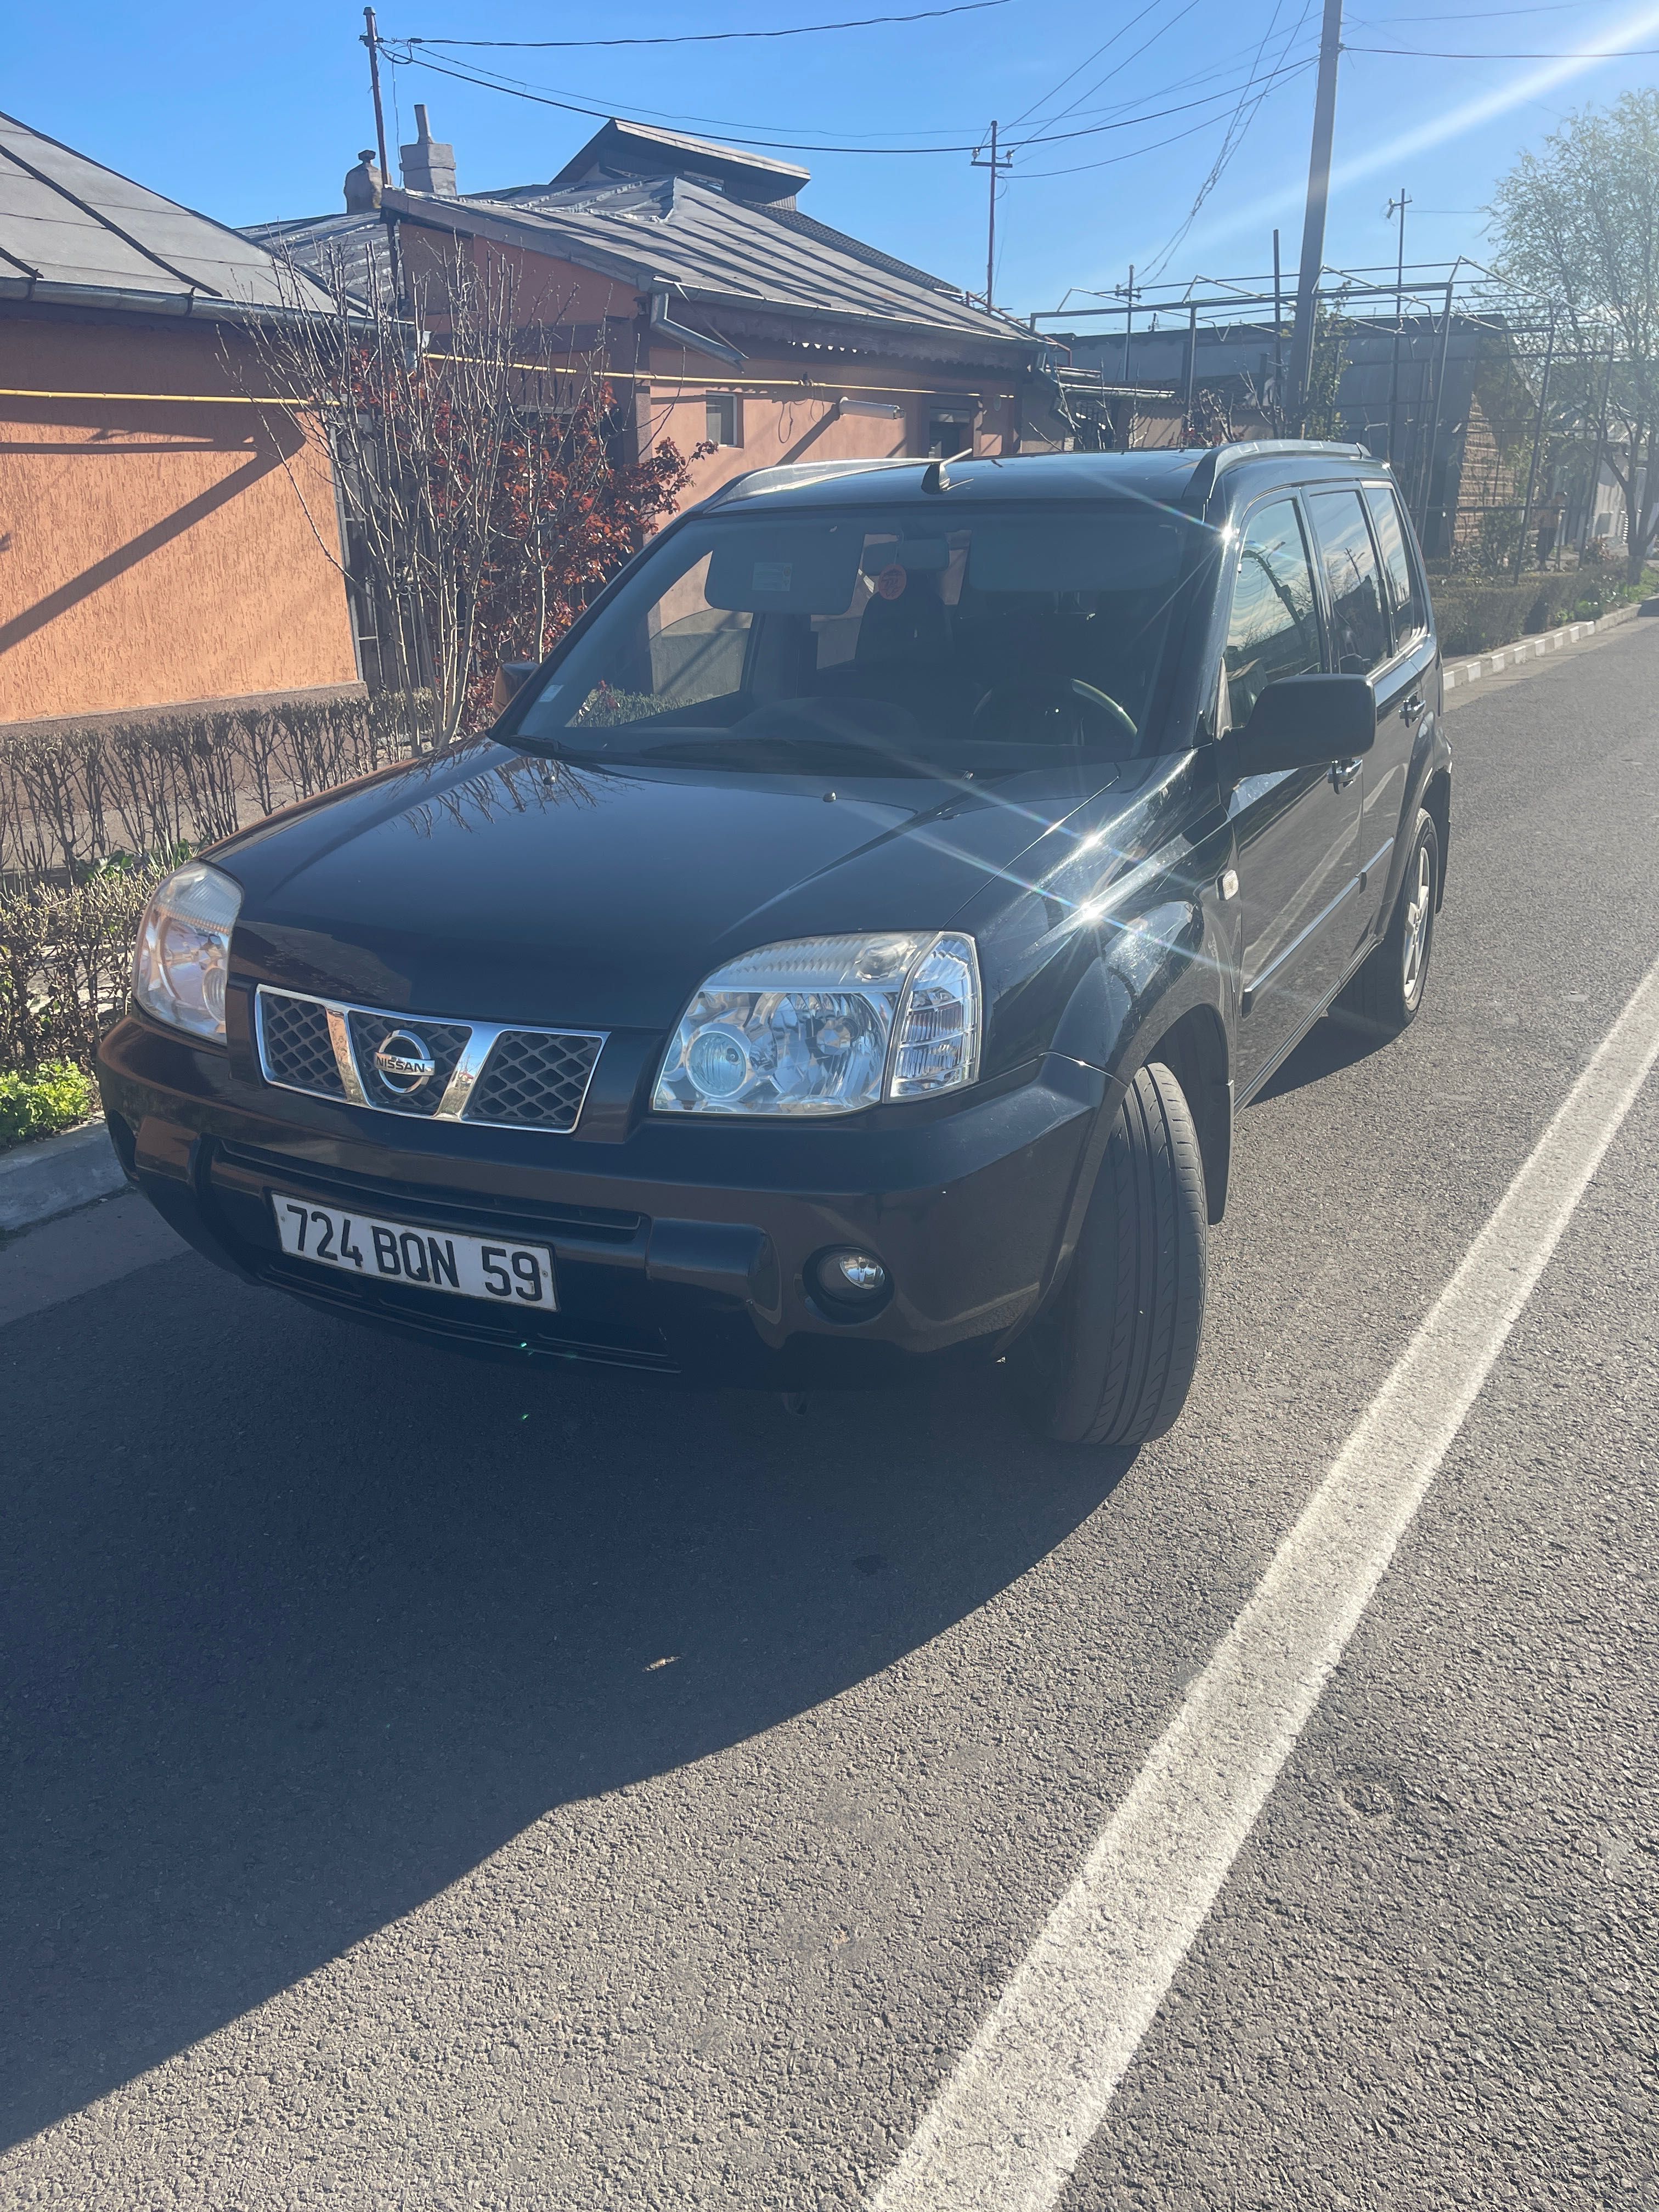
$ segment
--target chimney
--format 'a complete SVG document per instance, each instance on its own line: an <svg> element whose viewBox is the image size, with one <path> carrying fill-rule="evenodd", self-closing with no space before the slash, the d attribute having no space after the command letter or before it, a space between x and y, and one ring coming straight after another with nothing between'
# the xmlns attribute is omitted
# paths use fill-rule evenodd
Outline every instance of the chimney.
<svg viewBox="0 0 1659 2212"><path fill-rule="evenodd" d="M417 103L415 109L417 129L416 143L400 148L400 167L404 190L445 197L457 197L455 161L453 145L434 141L430 135L426 105Z"/></svg>
<svg viewBox="0 0 1659 2212"><path fill-rule="evenodd" d="M343 185L345 207L348 212L357 213L370 212L379 208L381 201L382 178L374 160L374 149L360 151L357 167L347 173Z"/></svg>

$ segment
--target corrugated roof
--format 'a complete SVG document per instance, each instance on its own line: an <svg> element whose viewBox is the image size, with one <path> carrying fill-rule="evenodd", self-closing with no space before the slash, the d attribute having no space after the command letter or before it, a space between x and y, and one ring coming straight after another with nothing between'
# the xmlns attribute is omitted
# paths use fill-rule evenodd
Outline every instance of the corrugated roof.
<svg viewBox="0 0 1659 2212"><path fill-rule="evenodd" d="M9 116L0 115L0 297L83 301L149 313L167 312L240 317L252 312L328 306L325 296L306 279L300 286L258 243L113 172Z"/></svg>
<svg viewBox="0 0 1659 2212"><path fill-rule="evenodd" d="M752 150L732 148L653 125L613 118L609 119L550 180L554 188L586 184L599 171L639 176L681 168L696 175L710 175L743 198L764 200L788 195L810 181L810 171Z"/></svg>
<svg viewBox="0 0 1659 2212"><path fill-rule="evenodd" d="M283 220L248 226L245 236L332 288L337 273L348 290L361 300L377 291L385 297L392 285L390 249L386 226L379 214L343 213L335 216Z"/></svg>
<svg viewBox="0 0 1659 2212"><path fill-rule="evenodd" d="M464 229L473 226L624 280L640 289L663 289L686 302L782 310L866 323L893 324L961 339L1029 346L1033 341L1024 325L968 301L958 289L796 212L742 201L681 176L621 179L567 189L531 185L453 199L392 191L386 204L411 219ZM333 254L354 258L373 251L381 219L370 214L258 226L249 235L289 252L301 266L321 270Z"/></svg>

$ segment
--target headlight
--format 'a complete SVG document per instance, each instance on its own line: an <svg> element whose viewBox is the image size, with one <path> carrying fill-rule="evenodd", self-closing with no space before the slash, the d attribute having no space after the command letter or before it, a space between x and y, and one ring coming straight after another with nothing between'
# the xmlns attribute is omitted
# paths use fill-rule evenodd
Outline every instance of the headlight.
<svg viewBox="0 0 1659 2212"><path fill-rule="evenodd" d="M216 1042L224 1041L226 981L230 938L243 894L234 880L204 863L191 863L173 872L156 888L145 911L135 948L132 990L137 1003L155 1018Z"/></svg>
<svg viewBox="0 0 1659 2212"><path fill-rule="evenodd" d="M949 932L828 937L782 943L744 956L710 975L695 995L665 1056L653 1099L655 1110L735 1115L828 1115L952 1090L976 1080L981 1052L981 992L974 939Z"/></svg>

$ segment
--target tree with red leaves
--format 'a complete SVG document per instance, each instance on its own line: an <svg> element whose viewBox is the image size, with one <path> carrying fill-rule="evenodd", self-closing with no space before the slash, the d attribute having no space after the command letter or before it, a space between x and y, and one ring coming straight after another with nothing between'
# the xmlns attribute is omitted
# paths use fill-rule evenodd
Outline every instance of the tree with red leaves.
<svg viewBox="0 0 1659 2212"><path fill-rule="evenodd" d="M559 327L556 313L526 331L515 318L516 270L499 259L473 258L459 240L451 265L410 293L400 313L388 295L354 293L341 266L322 273L334 301L333 315L299 314L254 333L267 392L294 404L307 435L326 442L339 492L347 540L343 568L381 687L432 693L440 742L487 722L497 666L506 659L539 659L678 502L702 446L686 459L665 439L638 459L625 452L624 425L603 355L556 352L545 341Z"/></svg>

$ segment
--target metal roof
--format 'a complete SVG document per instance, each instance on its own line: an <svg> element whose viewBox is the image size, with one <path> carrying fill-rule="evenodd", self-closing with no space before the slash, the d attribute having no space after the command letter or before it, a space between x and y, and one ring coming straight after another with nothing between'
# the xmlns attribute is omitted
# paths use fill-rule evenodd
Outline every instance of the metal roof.
<svg viewBox="0 0 1659 2212"><path fill-rule="evenodd" d="M583 185L601 171L636 176L679 169L714 180L744 198L767 200L788 196L810 180L810 171L749 149L736 149L653 125L611 118L550 180L554 188Z"/></svg>
<svg viewBox="0 0 1659 2212"><path fill-rule="evenodd" d="M793 210L750 203L678 175L599 182L575 188L532 185L455 198L388 191L385 204L410 220L489 235L615 276L640 291L665 290L678 301L703 305L712 328L721 307L778 310L818 319L893 325L949 339L1028 350L1034 342L1025 325L966 301L960 290ZM380 217L367 215L258 225L248 235L289 252L301 266L320 270L332 254L359 261L372 252Z"/></svg>
<svg viewBox="0 0 1659 2212"><path fill-rule="evenodd" d="M296 280L266 250L244 234L186 209L3 114L0 114L0 298L87 304L145 313L191 313L238 319L261 313L328 308L327 298L307 279Z"/></svg>

